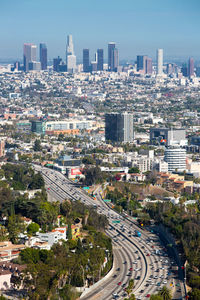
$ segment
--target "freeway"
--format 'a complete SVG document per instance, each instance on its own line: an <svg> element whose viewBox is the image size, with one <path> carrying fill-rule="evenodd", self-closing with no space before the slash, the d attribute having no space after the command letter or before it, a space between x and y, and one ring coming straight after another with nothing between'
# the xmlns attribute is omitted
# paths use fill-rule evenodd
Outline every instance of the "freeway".
<svg viewBox="0 0 200 300"><path fill-rule="evenodd" d="M173 299L184 299L184 289L183 282L171 270L175 263L173 259L169 257L166 250L158 236L143 229L141 237L136 236L136 231L140 230L134 222L121 216L102 201L99 191L97 191L96 200L92 199L85 191L75 187L73 183L62 174L57 171L36 165L34 165L35 170L39 172L43 175L47 192L55 199L61 202L67 198L73 201L78 200L82 201L87 205L91 205L97 208L98 213L107 215L109 222L109 226L105 233L112 238L114 248L115 262L115 267L114 274L104 282L100 283L87 291L89 292L80 299L122 299L127 296L125 289L130 278L133 278L135 282L134 290L133 291L137 299L145 299L149 298L151 294L155 294L162 286L167 285L171 290L174 296ZM114 224L113 221L118 222Z"/></svg>

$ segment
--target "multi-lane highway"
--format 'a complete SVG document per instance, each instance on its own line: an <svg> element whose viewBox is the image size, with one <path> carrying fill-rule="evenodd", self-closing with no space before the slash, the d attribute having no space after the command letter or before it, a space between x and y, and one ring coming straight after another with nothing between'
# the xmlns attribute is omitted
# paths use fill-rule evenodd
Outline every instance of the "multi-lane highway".
<svg viewBox="0 0 200 300"><path fill-rule="evenodd" d="M183 283L172 270L172 267L176 265L172 258L169 257L165 248L162 244L158 236L143 229L139 238L136 234L136 230L140 230L134 222L125 218L114 211L102 201L99 191L97 191L97 196L95 201L86 193L82 190L74 186L72 182L67 179L64 175L56 171L36 165L34 165L35 170L41 172L44 178L47 191L49 195L60 202L67 198L73 201L80 200L86 204L95 206L100 214L104 214L108 217L109 223L106 233L112 238L114 251L115 269L113 274L105 281L101 282L88 290L88 293L84 295L81 299L122 299L127 296L125 289L130 279L133 278L135 283L133 291L137 299L148 299L150 295L155 293L165 285L169 287L174 295L173 299L184 299L184 287ZM121 223L112 223L117 220Z"/></svg>

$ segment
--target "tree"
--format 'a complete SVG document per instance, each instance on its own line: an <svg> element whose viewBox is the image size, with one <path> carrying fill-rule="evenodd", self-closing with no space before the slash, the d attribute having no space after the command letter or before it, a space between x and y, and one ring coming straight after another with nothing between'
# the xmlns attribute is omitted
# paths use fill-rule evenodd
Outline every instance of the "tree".
<svg viewBox="0 0 200 300"><path fill-rule="evenodd" d="M163 297L161 295L157 294L154 294L150 296L150 300L163 300Z"/></svg>
<svg viewBox="0 0 200 300"><path fill-rule="evenodd" d="M134 279L130 279L130 280L126 289L126 291L128 295L128 297L131 293L134 287ZM129 298L130 300L130 297Z"/></svg>
<svg viewBox="0 0 200 300"><path fill-rule="evenodd" d="M193 288L191 292L190 290L189 296L190 298L188 299L195 300L199 300L200 298L200 290L195 288L194 289Z"/></svg>
<svg viewBox="0 0 200 300"><path fill-rule="evenodd" d="M2 225L0 225L0 242L8 240L8 232L6 228Z"/></svg>
<svg viewBox="0 0 200 300"><path fill-rule="evenodd" d="M41 149L41 144L40 140L36 139L34 145L33 149L35 152L40 151L41 151L42 147Z"/></svg>
<svg viewBox="0 0 200 300"><path fill-rule="evenodd" d="M67 229L67 237L70 241L72 238L72 232L71 228L71 224L69 221Z"/></svg>
<svg viewBox="0 0 200 300"><path fill-rule="evenodd" d="M27 229L27 233L31 235L33 235L37 232L38 232L40 227L39 226L37 223L32 222L32 223L28 225Z"/></svg>
<svg viewBox="0 0 200 300"><path fill-rule="evenodd" d="M162 296L163 300L171 300L172 298L171 292L165 285L161 290L159 294Z"/></svg>
<svg viewBox="0 0 200 300"><path fill-rule="evenodd" d="M134 167L130 168L128 172L129 174L134 173L140 173L140 171L138 167Z"/></svg>

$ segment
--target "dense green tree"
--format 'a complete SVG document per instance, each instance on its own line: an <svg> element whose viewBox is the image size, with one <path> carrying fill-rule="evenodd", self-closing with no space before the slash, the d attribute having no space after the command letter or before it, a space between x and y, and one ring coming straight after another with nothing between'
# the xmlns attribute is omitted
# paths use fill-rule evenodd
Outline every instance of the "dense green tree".
<svg viewBox="0 0 200 300"><path fill-rule="evenodd" d="M32 223L28 225L27 229L27 233L31 235L33 235L37 232L38 232L40 227L39 226L37 223L32 222Z"/></svg>
<svg viewBox="0 0 200 300"><path fill-rule="evenodd" d="M8 240L8 231L5 226L1 225L0 226L0 242Z"/></svg>
<svg viewBox="0 0 200 300"><path fill-rule="evenodd" d="M165 285L161 290L159 294L162 296L163 300L171 300L172 298L171 292Z"/></svg>
<svg viewBox="0 0 200 300"><path fill-rule="evenodd" d="M193 290L192 288L192 292L191 290L189 294L189 299L194 300L199 300L200 298L200 289L198 289L194 288Z"/></svg>
<svg viewBox="0 0 200 300"><path fill-rule="evenodd" d="M153 295L151 295L150 298L150 300L163 300L163 297L161 295L157 294Z"/></svg>
<svg viewBox="0 0 200 300"><path fill-rule="evenodd" d="M71 240L72 238L72 233L71 224L69 221L67 228L67 234L66 234L68 239Z"/></svg>
<svg viewBox="0 0 200 300"><path fill-rule="evenodd" d="M36 139L34 143L33 151L34 150L36 152L43 150L42 149L40 140Z"/></svg>

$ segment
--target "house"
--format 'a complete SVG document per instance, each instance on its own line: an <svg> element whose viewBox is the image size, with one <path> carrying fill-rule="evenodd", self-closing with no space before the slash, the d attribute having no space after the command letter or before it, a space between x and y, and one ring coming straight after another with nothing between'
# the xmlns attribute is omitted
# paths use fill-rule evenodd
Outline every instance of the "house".
<svg viewBox="0 0 200 300"><path fill-rule="evenodd" d="M26 247L26 246L21 244L17 245L13 244L9 241L3 241L5 242L0 242L0 262L3 261L9 261L13 259L18 257L21 250L25 249Z"/></svg>
<svg viewBox="0 0 200 300"><path fill-rule="evenodd" d="M12 281L13 277L18 277L22 271L23 270L26 268L26 265L22 265L14 264L8 261L6 261L0 263L0 290L6 290L12 287Z"/></svg>
<svg viewBox="0 0 200 300"><path fill-rule="evenodd" d="M40 241L45 242L47 242L50 247L52 247L53 244L58 243L59 240L66 240L66 227L59 227L54 229L50 232L44 233L38 233L38 238L39 236Z"/></svg>

